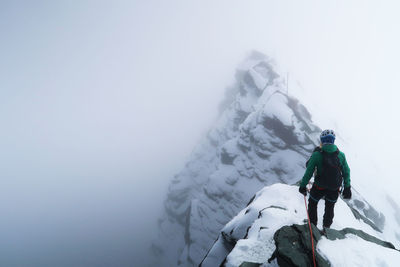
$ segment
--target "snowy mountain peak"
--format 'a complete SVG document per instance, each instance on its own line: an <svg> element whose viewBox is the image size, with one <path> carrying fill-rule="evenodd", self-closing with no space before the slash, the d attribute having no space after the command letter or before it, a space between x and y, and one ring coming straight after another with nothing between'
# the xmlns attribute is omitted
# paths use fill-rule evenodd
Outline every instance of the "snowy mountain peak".
<svg viewBox="0 0 400 267"><path fill-rule="evenodd" d="M296 99L286 94L286 82L279 73L274 62L266 56L253 51L245 61L238 67L235 77L235 83L227 89L225 100L221 103L222 112L216 124L194 150L184 169L172 179L165 205L165 213L161 219L159 235L153 244L153 251L159 260L157 264L191 266L198 265L206 254L221 229L249 200L261 187L279 182L293 184L300 179L304 170L304 163L316 145L320 129L312 123L311 116L305 107Z"/></svg>
<svg viewBox="0 0 400 267"><path fill-rule="evenodd" d="M220 105L220 110L223 112L227 110L230 105L235 105L235 109L247 113L253 111L252 107L265 90L269 90L268 96L278 90L283 90L286 82L276 71L277 67L273 60L258 52L254 51L238 66L235 76L236 83L226 91L226 96L224 101ZM270 86L275 84L280 86Z"/></svg>
<svg viewBox="0 0 400 267"><path fill-rule="evenodd" d="M313 123L311 114L297 99L287 93L286 82L273 60L258 52L253 52L240 65L237 70L234 84L227 89L225 98L220 107L220 118L200 143L196 146L182 171L175 175L170 184L165 205L165 211L159 222L159 232L152 245L155 261L153 266L196 266L203 261L203 266L217 266L205 264L226 260L226 266L233 266L245 259L235 255L245 255L250 262L264 263L271 255L275 247L272 234L284 225L301 224L306 216L301 196L292 185L299 181L304 174L305 164L318 142L321 129ZM393 207L393 214L379 212L362 197L353 187L353 197L352 201L339 201L336 211L338 218L349 218L336 220L335 228L352 227L377 237L389 236L391 242L400 240L397 230L400 226L397 216L399 209L395 202L389 202L389 206ZM249 242L251 246L244 245L242 249L255 248L242 253L239 244ZM247 202L250 206L244 210ZM218 240L223 240L221 247Z"/></svg>

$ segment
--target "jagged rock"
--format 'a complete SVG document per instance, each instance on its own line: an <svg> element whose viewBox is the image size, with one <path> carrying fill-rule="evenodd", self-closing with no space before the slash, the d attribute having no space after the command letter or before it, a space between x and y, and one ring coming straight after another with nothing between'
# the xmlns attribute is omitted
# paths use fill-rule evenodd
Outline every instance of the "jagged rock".
<svg viewBox="0 0 400 267"><path fill-rule="evenodd" d="M376 230L382 233L385 223L385 217L382 212L379 212L366 201L364 197L359 194L357 190L353 188L352 191L352 200L346 200L346 204L350 207L355 217L362 220Z"/></svg>
<svg viewBox="0 0 400 267"><path fill-rule="evenodd" d="M173 266L179 264L183 266L195 266L200 263L225 224L242 209L254 193L264 186L280 182L291 184L296 182L304 171L304 163L317 144L320 129L312 123L311 116L304 106L296 99L286 94L286 81L279 73L274 62L263 54L254 52L241 64L236 74L236 83L227 91L227 100L220 106L225 108L214 128L210 130L206 137L194 150L184 169L176 175L170 185L165 205L165 213L160 220L160 230L152 246L158 261L153 266Z"/></svg>
<svg viewBox="0 0 400 267"><path fill-rule="evenodd" d="M275 184L266 187L259 191L248 205L222 229L217 239L201 263L201 267L222 266L232 267L247 263L258 264L262 266L307 266L312 266L311 240L308 225L304 225L304 220L307 216L303 197L298 192L298 187L281 184ZM331 229L327 229L326 236L321 236L321 231L313 225L313 233L316 250L316 259L319 266L331 266L325 254L318 253L318 246L320 239L337 242L348 237L348 235L355 236L366 242L370 242L384 248L394 249L394 245L378 238L381 234L376 226L372 226L354 215L351 207L344 200L339 199L335 207L336 215ZM269 263L267 262L275 257L275 261ZM322 207L324 201L320 200Z"/></svg>
<svg viewBox="0 0 400 267"><path fill-rule="evenodd" d="M272 60L259 52L253 52L239 67L235 76L235 82L226 92L226 98L220 106L221 114L215 125L195 148L181 172L175 175L169 187L163 216L159 219L159 229L152 245L152 249L155 261L152 266L197 266L201 261L203 266L219 266L223 261L228 266L238 266L244 262L265 263L275 249L273 238L274 232L284 225L301 224L306 217L302 201L296 187L290 188L281 185L260 191L243 212L238 213L255 193L265 186L279 183L288 184L295 184L304 174L305 163L318 143L318 139L321 129L313 123L310 112L295 98L287 94L285 80ZM367 202L353 187L353 199L345 202L339 201L336 208L338 212L335 217L335 228L354 227L378 236L388 228L387 213L385 215ZM397 236L400 241L399 222L389 216L391 236ZM291 206L280 197L282 193L291 194ZM273 218L280 214L275 223L268 221L268 214ZM390 203L397 215L399 209L396 203ZM269 192L268 197L260 196L265 190ZM258 201L261 197L265 201L262 204ZM343 219L347 217L352 218L350 222ZM260 225L253 225L254 221L259 221ZM253 238L259 234L260 240ZM253 239L254 245L248 244Z"/></svg>
<svg viewBox="0 0 400 267"><path fill-rule="evenodd" d="M261 265L258 263L247 262L243 262L239 267L257 267Z"/></svg>
<svg viewBox="0 0 400 267"><path fill-rule="evenodd" d="M284 226L277 231L274 236L276 247L276 249L270 261L275 258L276 258L280 267L294 267L313 266L312 250L311 237L308 225L304 224L305 225L298 225ZM359 237L368 242L371 242L383 247L396 250L393 244L379 239L360 230L350 228L346 228L339 231L334 229L327 229L326 232L325 237L330 240L345 239L347 234L351 234ZM330 262L325 259L319 254L317 249L315 248L316 265L320 267L331 266ZM313 233L314 245L317 248L318 243L322 236L322 232L318 228L311 224Z"/></svg>
<svg viewBox="0 0 400 267"><path fill-rule="evenodd" d="M276 258L280 267L296 267L313 266L313 261L311 237L308 225L294 225L290 226L284 226L275 232L274 237L276 249L273 255L269 260ZM313 225L312 225L314 244L315 248L321 237L320 231ZM315 253L317 266L322 267L330 266L328 262L321 257L318 253Z"/></svg>

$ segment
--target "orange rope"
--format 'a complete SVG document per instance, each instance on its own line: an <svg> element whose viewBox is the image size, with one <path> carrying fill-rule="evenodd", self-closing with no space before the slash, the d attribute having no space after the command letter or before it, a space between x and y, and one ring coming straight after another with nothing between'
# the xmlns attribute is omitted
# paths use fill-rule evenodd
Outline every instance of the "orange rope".
<svg viewBox="0 0 400 267"><path fill-rule="evenodd" d="M308 211L307 207L306 196L304 196L304 199L307 213L308 223L309 226L311 239L312 247L313 261L314 267L316 267L315 251L314 246L313 238L312 229L311 225Z"/></svg>

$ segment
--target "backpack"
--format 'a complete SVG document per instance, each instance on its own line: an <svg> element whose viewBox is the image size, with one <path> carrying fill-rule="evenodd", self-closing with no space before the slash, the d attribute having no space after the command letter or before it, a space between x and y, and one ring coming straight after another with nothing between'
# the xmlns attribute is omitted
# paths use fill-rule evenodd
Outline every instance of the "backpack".
<svg viewBox="0 0 400 267"><path fill-rule="evenodd" d="M342 184L343 178L341 165L339 157L338 158L339 153L339 149L333 153L329 153L322 150L320 152L322 155L322 170L319 170L319 174L316 178L319 186L325 188L329 189L334 190L338 189Z"/></svg>
<svg viewBox="0 0 400 267"><path fill-rule="evenodd" d="M316 148L312 151L314 152L319 151L317 152L322 152L322 151L321 147L317 146L318 147L314 147ZM307 167L310 160L309 158L306 162L305 166Z"/></svg>

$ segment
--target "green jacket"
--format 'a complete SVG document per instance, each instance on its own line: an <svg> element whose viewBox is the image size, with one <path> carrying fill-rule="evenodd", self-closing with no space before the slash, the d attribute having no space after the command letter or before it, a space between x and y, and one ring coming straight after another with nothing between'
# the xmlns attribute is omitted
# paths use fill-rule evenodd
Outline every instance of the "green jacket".
<svg viewBox="0 0 400 267"><path fill-rule="evenodd" d="M317 167L317 177L321 173L322 165L322 153L318 151L314 151L307 165L307 168L303 177L300 184L300 187L306 187L314 172ZM347 163L344 153L340 151L338 155L342 169L344 184L345 188L350 186L350 169ZM322 146L322 150L329 153L337 152L337 146L333 144L326 144ZM318 180L313 182L318 186Z"/></svg>

